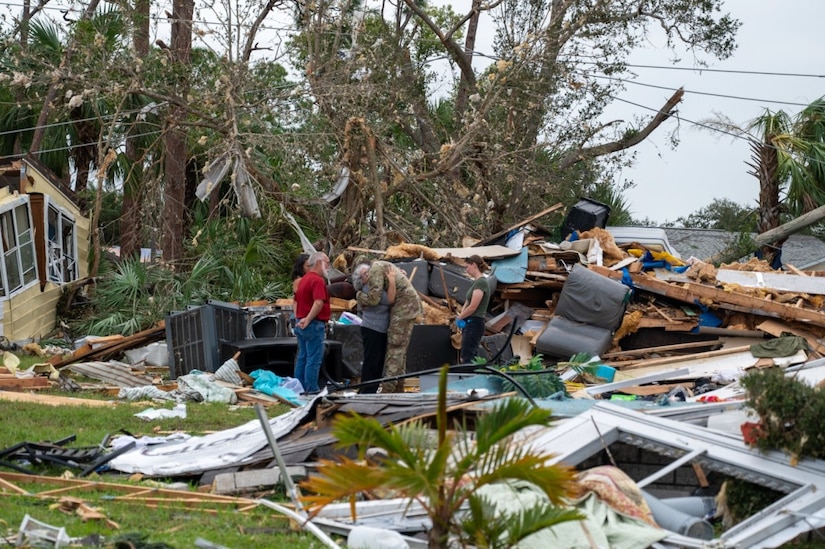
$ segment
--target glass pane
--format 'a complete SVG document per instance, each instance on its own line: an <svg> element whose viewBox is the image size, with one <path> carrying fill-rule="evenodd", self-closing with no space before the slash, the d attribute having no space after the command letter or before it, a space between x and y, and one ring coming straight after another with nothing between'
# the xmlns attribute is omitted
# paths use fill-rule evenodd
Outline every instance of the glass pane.
<svg viewBox="0 0 825 549"><path fill-rule="evenodd" d="M14 228L12 220L11 212L4 212L0 217L0 231L2 231L3 251L7 252L15 246L16 240Z"/></svg>
<svg viewBox="0 0 825 549"><path fill-rule="evenodd" d="M64 237L63 248L65 265L64 268L66 283L78 279L76 263L76 253L74 233L75 228L73 223L69 219L63 218L62 225Z"/></svg>
<svg viewBox="0 0 825 549"><path fill-rule="evenodd" d="M15 217L16 219L18 232L22 232L30 229L29 217L28 212L28 205L26 204L15 207Z"/></svg>
<svg viewBox="0 0 825 549"><path fill-rule="evenodd" d="M21 277L17 260L17 256L16 252L5 254L5 264L9 287L10 292L13 292L21 287Z"/></svg>
<svg viewBox="0 0 825 549"><path fill-rule="evenodd" d="M24 285L36 279L36 270L34 246L31 240L31 231L27 231L26 236L21 235L21 240L20 253L22 266L24 273ZM28 239L28 243L23 243L24 238Z"/></svg>
<svg viewBox="0 0 825 549"><path fill-rule="evenodd" d="M24 247L32 242L32 232L29 228L25 230L21 231L20 230L18 238L18 243L20 247Z"/></svg>

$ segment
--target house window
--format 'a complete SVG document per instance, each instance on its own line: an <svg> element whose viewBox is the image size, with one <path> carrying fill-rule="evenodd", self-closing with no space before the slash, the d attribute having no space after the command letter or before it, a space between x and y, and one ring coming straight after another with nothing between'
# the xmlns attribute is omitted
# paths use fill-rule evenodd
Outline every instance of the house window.
<svg viewBox="0 0 825 549"><path fill-rule="evenodd" d="M18 203L4 211L0 212L0 239L2 239L3 257L2 288L0 288L0 295L6 297L11 295L33 282L37 279L32 226L28 201Z"/></svg>
<svg viewBox="0 0 825 549"><path fill-rule="evenodd" d="M76 227L73 218L53 204L49 204L47 222L47 275L49 281L59 284L70 282L78 278L77 262Z"/></svg>

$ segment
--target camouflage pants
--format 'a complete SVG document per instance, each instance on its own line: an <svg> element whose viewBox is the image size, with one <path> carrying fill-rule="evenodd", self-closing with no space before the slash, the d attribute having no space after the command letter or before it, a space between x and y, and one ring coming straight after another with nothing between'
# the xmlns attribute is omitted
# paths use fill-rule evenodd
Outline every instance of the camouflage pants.
<svg viewBox="0 0 825 549"><path fill-rule="evenodd" d="M412 330L415 323L415 318L399 318L391 312L388 333L387 349L384 376L390 377L406 374L406 356ZM389 380L382 383L382 393L400 393L404 391L404 379L400 380Z"/></svg>

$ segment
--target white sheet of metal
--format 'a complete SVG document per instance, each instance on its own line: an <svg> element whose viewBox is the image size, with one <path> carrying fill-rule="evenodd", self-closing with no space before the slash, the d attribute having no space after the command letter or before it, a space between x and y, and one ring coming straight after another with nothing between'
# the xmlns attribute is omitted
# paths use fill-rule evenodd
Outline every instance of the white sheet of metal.
<svg viewBox="0 0 825 549"><path fill-rule="evenodd" d="M140 472L148 476L171 476L193 474L217 468L244 464L251 455L268 444L259 420L254 420L235 428L199 437L193 437L184 441L137 448L113 459L107 464L113 469L128 473ZM268 421L276 438L286 435L299 425L312 408L312 402Z"/></svg>
<svg viewBox="0 0 825 549"><path fill-rule="evenodd" d="M747 446L739 437L668 419L644 414L606 403L599 403L588 411L566 421L555 429L535 429L522 441L538 450L557 452L555 461L576 465L617 440L679 459L683 455L694 453L696 462L706 470L716 471L783 492L787 495L772 505L725 532L714 541L713 547L734 547L763 548L776 547L791 540L799 534L825 526L825 460L803 460L792 467L787 456L779 452L761 453ZM661 545L669 547L678 545L675 538L670 546L666 540Z"/></svg>

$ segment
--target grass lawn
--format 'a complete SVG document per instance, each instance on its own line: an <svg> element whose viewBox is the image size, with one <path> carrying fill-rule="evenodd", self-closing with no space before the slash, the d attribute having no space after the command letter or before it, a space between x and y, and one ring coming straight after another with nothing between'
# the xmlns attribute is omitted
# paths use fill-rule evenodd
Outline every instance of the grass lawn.
<svg viewBox="0 0 825 549"><path fill-rule="evenodd" d="M143 540L143 544L126 545L119 543L116 547L191 548L198 537L228 548L300 548L321 547L321 543L311 535L296 530L285 517L268 508L209 502L156 504L152 501L125 501L115 498L126 494L95 483L115 483L144 487L148 490L165 486L169 482L189 481L191 491L197 490L198 479L131 479L125 475L93 474L82 479L90 481L88 487L66 491L58 479L51 485L47 480L31 484L11 468L4 466L0 457L0 473L13 478L9 484L0 478L0 531L4 537L17 533L25 516L56 527L65 527L67 535L74 538L96 535L103 538L103 546L115 547L115 541L124 536ZM113 407L57 406L0 400L2 419L0 426L0 451L18 443L56 441L71 436L77 437L66 448L98 447L106 436L124 432L137 436L160 436L176 431L198 435L234 427L258 419L253 408L210 403L187 403L187 418L146 421L133 415L148 408L172 408L174 403L139 402L120 402ZM98 511L102 518L84 520L75 509L62 510L57 501L66 496L73 498ZM75 478L80 469L28 464L39 476ZM81 398L116 400L101 393L86 391L71 394L52 390L38 393ZM266 493L248 495L252 498L263 498L283 504L288 501L281 487ZM288 407L268 407L267 412L270 417L284 413Z"/></svg>

